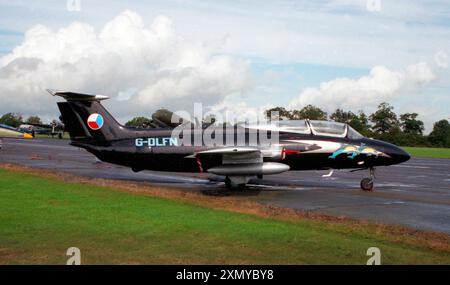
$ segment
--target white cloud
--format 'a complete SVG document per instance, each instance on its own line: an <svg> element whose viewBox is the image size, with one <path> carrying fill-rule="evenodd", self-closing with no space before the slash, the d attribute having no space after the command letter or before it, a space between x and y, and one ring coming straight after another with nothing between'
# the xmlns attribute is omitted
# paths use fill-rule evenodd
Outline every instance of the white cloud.
<svg viewBox="0 0 450 285"><path fill-rule="evenodd" d="M44 90L48 88L67 89L77 91L109 95L113 98L107 104L120 116L131 116L137 113L148 114L153 110L162 106L179 109L193 102L202 102L206 104L215 104L230 94L242 92L248 86L250 73L248 62L228 56L218 55L206 46L188 41L177 35L168 17L157 16L148 28L137 13L126 10L105 25L98 33L88 24L75 22L54 32L44 25L37 25L28 30L22 43L11 52L0 59L0 113L13 111L28 114L57 113L54 101Z"/></svg>
<svg viewBox="0 0 450 285"><path fill-rule="evenodd" d="M434 59L436 65L441 68L446 69L448 68L449 61L448 56L445 52L441 50L435 54Z"/></svg>
<svg viewBox="0 0 450 285"><path fill-rule="evenodd" d="M259 106L249 106L245 101L236 102L228 97L220 102L209 108L209 112L210 112L216 115L217 121L236 122L249 122L254 123L258 121L265 121L265 110L275 107L273 104L268 103L264 103Z"/></svg>
<svg viewBox="0 0 450 285"><path fill-rule="evenodd" d="M319 84L321 85L317 88L307 88L301 92L301 94L290 102L290 108L300 108L308 104L313 104L321 107L328 111L333 111L337 108L356 110L371 108L384 101L392 102L392 100L402 95L402 91L406 90L412 91L434 81L437 77L436 72L432 66L424 61L419 63L410 65L403 70L397 71L391 70L384 66L376 66L371 69L369 74L356 79L346 78L339 78Z"/></svg>
<svg viewBox="0 0 450 285"><path fill-rule="evenodd" d="M314 104L330 110L337 108L359 108L362 104L373 104L395 93L400 88L403 83L403 76L401 73L392 71L383 66L376 66L371 70L369 75L357 79L345 78L338 78L327 82L321 83L319 88L306 88L298 97L291 101L290 108L300 108L308 104Z"/></svg>
<svg viewBox="0 0 450 285"><path fill-rule="evenodd" d="M406 68L405 79L405 83L412 82L410 83L422 84L426 84L435 80L436 76L431 67L428 63L424 62L420 62L420 63L410 65Z"/></svg>
<svg viewBox="0 0 450 285"><path fill-rule="evenodd" d="M264 6L257 1L200 1L154 0L151 5L140 1L84 1L81 13L68 12L64 1L59 5L52 1L0 1L0 25L4 30L23 31L33 24L38 22L53 27L58 27L72 19L87 19L91 25L98 27L125 8L137 10L141 14L152 18L159 14L168 15L176 24L178 33L188 38L210 42L219 40L224 52L241 56L258 57L271 62L325 64L337 66L367 67L382 65L397 69L417 60L424 60L423 56L432 53L437 49L442 49L448 52L450 33L448 26L448 0L428 1L412 1L408 0L388 1L382 0L382 10L375 13L368 11L366 6L367 0L283 1L265 1ZM0 43L4 43L5 37L0 34ZM5 44L5 50L11 47Z"/></svg>

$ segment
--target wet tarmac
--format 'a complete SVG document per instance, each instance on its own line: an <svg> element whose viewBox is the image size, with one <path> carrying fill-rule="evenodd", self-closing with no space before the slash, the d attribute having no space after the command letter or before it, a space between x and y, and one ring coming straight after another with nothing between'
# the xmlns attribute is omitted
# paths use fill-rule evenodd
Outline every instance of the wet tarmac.
<svg viewBox="0 0 450 285"><path fill-rule="evenodd" d="M374 192L366 192L359 190L360 179L368 174L366 171L355 172L343 171L335 171L331 177L322 177L328 171L292 171L277 175L267 176L262 179L251 180L248 188L240 192L230 192L225 189L222 177L206 174L173 173L150 171L135 173L124 167L100 162L91 154L81 149L68 145L68 140L36 139L32 140L10 139L3 139L3 146L0 152L0 163L12 163L39 168L54 170L90 177L126 180L158 185L167 185L190 191L199 191L206 195L217 195L219 200L221 195L234 195L242 199L247 199L273 205L369 220L383 223L398 224L418 229L450 233L450 159L413 158L407 162L399 165L377 168Z"/></svg>

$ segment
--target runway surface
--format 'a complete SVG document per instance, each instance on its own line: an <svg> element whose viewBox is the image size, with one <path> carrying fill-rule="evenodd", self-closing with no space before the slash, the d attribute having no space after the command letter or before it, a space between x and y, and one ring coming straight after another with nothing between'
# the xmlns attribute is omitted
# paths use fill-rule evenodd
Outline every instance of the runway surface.
<svg viewBox="0 0 450 285"><path fill-rule="evenodd" d="M240 199L246 199L279 206L314 211L329 214L369 220L383 223L398 224L418 229L450 233L450 159L411 158L408 162L394 166L377 168L374 192L364 192L359 190L360 179L367 175L366 171L357 172L335 171L333 177L321 177L326 171L293 171L277 175L267 176L262 180L258 179L251 180L248 189L243 192L230 192ZM0 151L0 163L14 163L39 168L61 171L91 177L136 181L152 184L173 186L190 191L200 191L206 195L218 195L217 200L225 191L223 178L207 174L187 174L147 171L136 173L127 168L97 161L95 157L86 151L69 145L67 140L37 139L31 140L3 139L3 147Z"/></svg>

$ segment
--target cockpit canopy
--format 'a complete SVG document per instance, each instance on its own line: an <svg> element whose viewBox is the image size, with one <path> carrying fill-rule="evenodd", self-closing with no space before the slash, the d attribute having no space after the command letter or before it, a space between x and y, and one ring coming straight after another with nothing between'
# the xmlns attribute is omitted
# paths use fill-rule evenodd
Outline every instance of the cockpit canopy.
<svg viewBox="0 0 450 285"><path fill-rule="evenodd" d="M342 137L346 135L346 124L337 122L326 121L310 120L310 124L314 134L319 135L325 135L329 136L329 135Z"/></svg>
<svg viewBox="0 0 450 285"><path fill-rule="evenodd" d="M347 131L347 137L351 139L360 139L364 137L364 136L359 133L359 132L354 129L349 125L347 125L348 130Z"/></svg>
<svg viewBox="0 0 450 285"><path fill-rule="evenodd" d="M297 133L318 135L338 137L347 137L351 139L358 139L364 137L347 124L343 123L330 121L308 120L282 120L280 121L272 122L272 127L267 129L275 129L281 132L292 132ZM260 126L259 128L266 129L266 128Z"/></svg>
<svg viewBox="0 0 450 285"><path fill-rule="evenodd" d="M275 125L278 130L282 132L284 131L287 132L292 132L299 133L310 134L311 132L310 128L306 121L307 120L281 120L275 122Z"/></svg>

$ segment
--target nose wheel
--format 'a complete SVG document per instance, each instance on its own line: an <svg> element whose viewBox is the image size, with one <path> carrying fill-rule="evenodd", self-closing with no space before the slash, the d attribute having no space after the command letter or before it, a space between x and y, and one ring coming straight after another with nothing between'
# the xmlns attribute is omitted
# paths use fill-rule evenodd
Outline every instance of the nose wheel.
<svg viewBox="0 0 450 285"><path fill-rule="evenodd" d="M373 191L374 182L375 174L375 169L371 167L369 170L370 177L366 177L361 180L360 185L361 189L364 191Z"/></svg>
<svg viewBox="0 0 450 285"><path fill-rule="evenodd" d="M373 189L374 182L372 178L363 178L360 183L360 186L363 191L372 191Z"/></svg>

